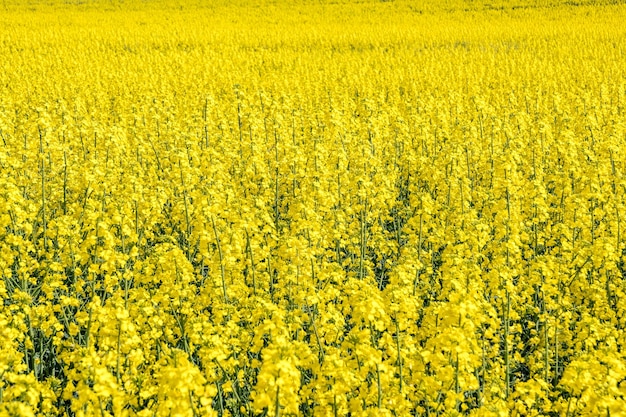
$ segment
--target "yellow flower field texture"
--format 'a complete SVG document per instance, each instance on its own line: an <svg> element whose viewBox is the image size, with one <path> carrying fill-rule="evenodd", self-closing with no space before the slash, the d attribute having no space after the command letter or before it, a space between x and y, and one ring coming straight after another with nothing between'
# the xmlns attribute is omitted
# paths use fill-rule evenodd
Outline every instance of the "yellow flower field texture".
<svg viewBox="0 0 626 417"><path fill-rule="evenodd" d="M576 416L626 416L626 19L626 6L622 1L454 0L336 1L4 0L0 10L0 416Z"/></svg>

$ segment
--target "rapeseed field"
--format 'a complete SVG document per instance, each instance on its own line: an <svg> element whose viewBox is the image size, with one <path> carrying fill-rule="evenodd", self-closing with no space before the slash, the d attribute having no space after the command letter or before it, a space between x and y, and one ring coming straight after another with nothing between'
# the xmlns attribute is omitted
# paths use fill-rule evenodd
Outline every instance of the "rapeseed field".
<svg viewBox="0 0 626 417"><path fill-rule="evenodd" d="M186 416L626 416L626 5L620 1L498 0L352 1L3 0L0 11L0 416Z"/></svg>

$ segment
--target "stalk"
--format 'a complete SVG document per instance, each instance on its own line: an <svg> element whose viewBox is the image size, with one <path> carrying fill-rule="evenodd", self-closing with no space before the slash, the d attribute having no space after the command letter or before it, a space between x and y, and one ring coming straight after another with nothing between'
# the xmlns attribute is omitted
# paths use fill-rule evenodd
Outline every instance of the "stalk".
<svg viewBox="0 0 626 417"><path fill-rule="evenodd" d="M241 105L238 91L236 91L237 99L238 100L237 107L237 117L238 121L239 137L240 151L239 149L240 158L243 162L243 126L241 112Z"/></svg>
<svg viewBox="0 0 626 417"><path fill-rule="evenodd" d="M380 376L380 371L378 363L376 366L377 378L377 383L378 399L377 404L379 409L383 408L382 407L382 390Z"/></svg>
<svg viewBox="0 0 626 417"><path fill-rule="evenodd" d="M595 241L595 209L596 207L595 200L592 200L591 207L591 243L593 244Z"/></svg>
<svg viewBox="0 0 626 417"><path fill-rule="evenodd" d="M461 202L461 214L465 214L465 203L464 205L465 198L463 195L463 179L459 179L459 183Z"/></svg>
<svg viewBox="0 0 626 417"><path fill-rule="evenodd" d="M279 398L280 386L277 386L275 401L275 417L279 417L280 415L280 405Z"/></svg>
<svg viewBox="0 0 626 417"><path fill-rule="evenodd" d="M279 228L280 215L279 206L279 164L278 141L278 135L275 129L274 131L275 142L274 146L275 150L275 169L274 200L274 206L275 228L278 234Z"/></svg>
<svg viewBox="0 0 626 417"><path fill-rule="evenodd" d="M367 200L364 207L361 211L360 218L360 247L359 270L359 278L363 279L365 275L365 266L364 264L366 252L366 242L367 238L366 233L367 233L366 229L365 218L366 214Z"/></svg>
<svg viewBox="0 0 626 417"><path fill-rule="evenodd" d="M247 228L245 229L246 237L246 247L250 261L252 273L253 287L253 294L256 295L256 270L255 266L254 261L249 234Z"/></svg>
<svg viewBox="0 0 626 417"><path fill-rule="evenodd" d="M204 148L208 150L208 132L207 117L208 103L208 99L205 98L204 109L203 107L203 112L204 128L203 126L204 132Z"/></svg>
<svg viewBox="0 0 626 417"><path fill-rule="evenodd" d="M494 141L493 134L491 135L490 150L490 189L493 189L493 184L495 173L494 149Z"/></svg>
<svg viewBox="0 0 626 417"><path fill-rule="evenodd" d="M218 393L218 399L219 411L219 415L222 416L224 415L224 404L221 386L219 383L220 382L216 382Z"/></svg>
<svg viewBox="0 0 626 417"><path fill-rule="evenodd" d="M617 223L616 248L619 252L620 249L621 237L621 219L617 205L616 205L615 209L616 213Z"/></svg>
<svg viewBox="0 0 626 417"><path fill-rule="evenodd" d="M544 381L548 384L549 376L549 348L548 325L548 319L546 313L545 297L545 293L541 289L541 310L542 314L545 318L544 319Z"/></svg>
<svg viewBox="0 0 626 417"><path fill-rule="evenodd" d="M116 362L116 376L117 384L120 384L120 366L121 338L121 320L119 320L118 332L117 336L116 357L117 355Z"/></svg>
<svg viewBox="0 0 626 417"><path fill-rule="evenodd" d="M223 255L220 240L213 216L211 220L214 233L216 239L219 257L220 262L220 266L222 286L224 302L228 302L225 279L225 272L223 260Z"/></svg>
<svg viewBox="0 0 626 417"><path fill-rule="evenodd" d="M510 368L509 345L508 339L509 337L509 328L510 306L510 294L507 289L506 296L505 323L505 335L504 339L505 353L504 351L505 359L505 395L508 400L510 393Z"/></svg>
<svg viewBox="0 0 626 417"><path fill-rule="evenodd" d="M39 148L41 161L40 160L41 178L42 206L42 221L43 231L44 251L47 251L47 231L46 208L46 204L45 181L46 181L45 174L45 162L43 152L43 137L42 132L40 127L39 130L40 150Z"/></svg>
<svg viewBox="0 0 626 417"><path fill-rule="evenodd" d="M397 362L399 374L399 390L400 394L402 394L403 386L403 370L401 352L400 337L400 333L397 316L396 314L395 324L396 326L396 340L397 354L398 358Z"/></svg>
<svg viewBox="0 0 626 417"><path fill-rule="evenodd" d="M485 332L485 327L483 330L481 340L482 354L481 358L482 362L482 366L481 371L482 379L480 382L480 390L479 405L483 406L482 405L483 401L483 397L485 385L486 358Z"/></svg>
<svg viewBox="0 0 626 417"><path fill-rule="evenodd" d="M467 177L470 184L470 187L473 191L473 182L471 174L471 167L469 154L469 150L467 146L465 147L465 151L467 170Z"/></svg>
<svg viewBox="0 0 626 417"><path fill-rule="evenodd" d="M420 215L420 221L418 237L418 244L417 248L418 254L418 259L421 264L422 239L423 221L423 212L421 212ZM415 296L419 278L420 276L420 269L416 267L416 275L413 288L413 296Z"/></svg>
<svg viewBox="0 0 626 417"><path fill-rule="evenodd" d="M555 366L554 380L553 382L555 386L558 383L559 375L559 361L558 340L558 323L555 319L554 339L555 359Z"/></svg>
<svg viewBox="0 0 626 417"><path fill-rule="evenodd" d="M180 172L181 182L183 189L183 198L185 211L186 227L186 234L187 232L186 241L186 247L187 257L191 262L190 255L190 248L191 230L189 212L188 207L186 190L184 178L181 164L179 159L179 166Z"/></svg>
<svg viewBox="0 0 626 417"><path fill-rule="evenodd" d="M93 310L91 306L90 305L89 310L88 320L86 332L85 346L89 349L90 345L90 334L92 323ZM92 301L93 299L93 287L92 289Z"/></svg>
<svg viewBox="0 0 626 417"><path fill-rule="evenodd" d="M508 217L506 228L506 240L507 244L506 249L506 265L509 266L509 248L508 243L510 239L511 216L510 203L510 193L508 188L507 186L506 193L506 197L507 219Z"/></svg>
<svg viewBox="0 0 626 417"><path fill-rule="evenodd" d="M455 393L458 394L460 393L459 372L459 368L458 351L456 355L455 366L455 383L454 381L455 387ZM457 398L457 402L456 405L457 411L460 411L460 402Z"/></svg>
<svg viewBox="0 0 626 417"><path fill-rule="evenodd" d="M192 392L193 391L189 390L188 393L190 403L190 407L192 411L193 415L193 417L197 417L199 415L194 404Z"/></svg>
<svg viewBox="0 0 626 417"><path fill-rule="evenodd" d="M312 325L320 353L319 362L321 364L323 364L325 356L325 354L317 328L315 321L314 313L313 312L310 306L306 305L309 311L310 316L311 324Z"/></svg>
<svg viewBox="0 0 626 417"><path fill-rule="evenodd" d="M66 215L67 213L67 156L65 150L64 152L64 168L63 189L63 214Z"/></svg>

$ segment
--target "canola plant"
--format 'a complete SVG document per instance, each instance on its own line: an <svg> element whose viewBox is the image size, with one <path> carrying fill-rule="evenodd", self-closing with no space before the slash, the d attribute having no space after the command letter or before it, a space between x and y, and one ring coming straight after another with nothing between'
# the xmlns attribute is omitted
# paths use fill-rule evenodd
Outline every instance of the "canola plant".
<svg viewBox="0 0 626 417"><path fill-rule="evenodd" d="M70 1L4 0L0 12L0 416L568 416L626 416L626 6L619 1L448 0L344 1Z"/></svg>

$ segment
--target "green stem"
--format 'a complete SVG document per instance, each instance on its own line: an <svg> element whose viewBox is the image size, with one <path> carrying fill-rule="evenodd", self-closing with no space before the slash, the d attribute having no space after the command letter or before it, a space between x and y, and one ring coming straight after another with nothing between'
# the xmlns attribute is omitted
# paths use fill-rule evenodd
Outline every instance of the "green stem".
<svg viewBox="0 0 626 417"><path fill-rule="evenodd" d="M548 319L544 324L544 336L545 342L543 358L544 373L543 377L547 383L549 378L550 364L550 360L549 351L550 343L548 339Z"/></svg>
<svg viewBox="0 0 626 417"><path fill-rule="evenodd" d="M249 235L247 228L245 229L246 237L246 247L250 260L251 268L252 272L253 288L253 294L256 295L256 271L251 244L250 238Z"/></svg>
<svg viewBox="0 0 626 417"><path fill-rule="evenodd" d="M183 188L183 199L185 212L186 226L186 250L187 258L190 259L190 250L191 230L189 212L188 208L187 197L184 178L182 168L180 161L179 162L180 175L181 179L181 184Z"/></svg>
<svg viewBox="0 0 626 417"><path fill-rule="evenodd" d="M280 386L277 386L275 401L275 417L279 417L280 415L280 405L279 398Z"/></svg>
<svg viewBox="0 0 626 417"><path fill-rule="evenodd" d="M555 321L554 337L555 361L555 367L554 380L553 382L555 386L558 382L559 378L559 361L558 340L558 324L556 320Z"/></svg>
<svg viewBox="0 0 626 417"><path fill-rule="evenodd" d="M511 305L510 298L510 294L507 289L506 296L505 323L504 321L505 329L504 345L505 353L504 351L505 361L505 392L506 398L509 398L510 392L510 367L509 344L509 328L510 306Z"/></svg>
<svg viewBox="0 0 626 417"><path fill-rule="evenodd" d="M315 321L314 314L310 306L307 305L307 308L309 311L310 316L311 324L312 325L320 353L319 364L323 364L325 356L325 354L319 335Z"/></svg>
<svg viewBox="0 0 626 417"><path fill-rule="evenodd" d="M399 391L402 395L403 385L403 369L401 353L400 336L400 331L397 316L397 314L395 319L396 333L396 337L397 357L398 355L397 363L399 375Z"/></svg>
<svg viewBox="0 0 626 417"><path fill-rule="evenodd" d="M67 213L67 156L65 150L64 152L64 168L63 189L63 214L66 215Z"/></svg>
<svg viewBox="0 0 626 417"><path fill-rule="evenodd" d="M217 229L213 217L211 219L212 225L216 240L217 244L218 251L220 263L221 277L224 302L228 301L225 278L225 272L223 259L223 255L220 241Z"/></svg>
<svg viewBox="0 0 626 417"><path fill-rule="evenodd" d="M122 323L119 319L119 324L117 337L116 356L116 376L117 384L120 384L120 373L121 343L121 327Z"/></svg>
<svg viewBox="0 0 626 417"><path fill-rule="evenodd" d="M377 402L378 408L381 409L382 407L382 390L380 376L380 371L378 363L376 366L377 378L378 402L377 400Z"/></svg>

